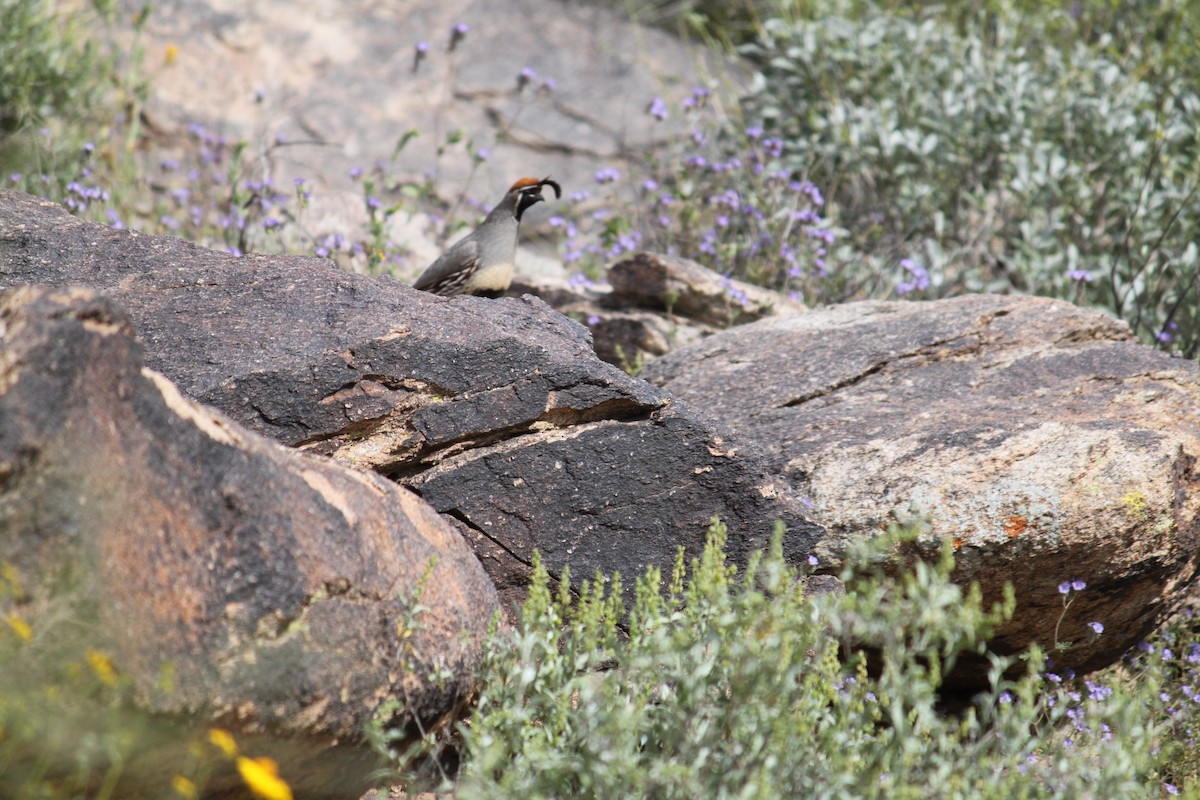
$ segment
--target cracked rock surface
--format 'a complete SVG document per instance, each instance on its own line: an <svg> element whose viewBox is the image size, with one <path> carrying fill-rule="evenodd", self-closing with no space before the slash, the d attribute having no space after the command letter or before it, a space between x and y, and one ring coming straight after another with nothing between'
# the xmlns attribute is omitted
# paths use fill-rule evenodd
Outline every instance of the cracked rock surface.
<svg viewBox="0 0 1200 800"><path fill-rule="evenodd" d="M471 693L483 636L499 606L495 589L455 529L410 492L373 473L282 447L183 397L165 377L142 366L142 349L129 318L109 299L80 288L23 287L0 292L0 561L14 568L23 585L22 609L41 642L59 642L77 660L89 645L111 655L122 675L130 676L140 708L231 728L287 768L299 796L318 796L362 783L374 759L360 741L365 724L388 698L403 698L406 708L429 724L452 713ZM402 652L396 630L410 626L409 609L419 585L424 613ZM146 753L145 762L176 763L183 753ZM186 735L164 737L163 746L185 746ZM122 780L142 777L138 767Z"/></svg>
<svg viewBox="0 0 1200 800"><path fill-rule="evenodd" d="M646 368L645 377L719 418L766 453L771 468L814 504L827 535L816 552L835 561L850 538L875 535L890 524L927 517L928 529L917 544L928 553L947 537L956 550L958 578L979 581L987 598L998 598L1005 582L1013 582L1018 602L1015 619L1000 631L996 647L1013 651L1035 641L1050 650L1063 605L1057 586L1072 577L1087 582L1063 620L1058 640L1075 642L1055 662L1081 670L1109 663L1135 644L1181 601L1196 572L1200 527L1200 371L1196 364L1132 342L1125 326L1101 313L1045 298L972 296L932 302L856 302L732 329L666 355ZM1089 643L1086 625L1095 620L1105 625L1104 635Z"/></svg>
<svg viewBox="0 0 1200 800"><path fill-rule="evenodd" d="M726 430L662 391L596 358L587 330L534 298L438 298L388 279L339 272L322 259L286 256L229 257L175 239L139 235L79 221L55 205L16 193L0 192L0 284L83 284L103 291L125 308L145 345L147 365L169 377L186 396L217 408L248 428L289 445L375 470L412 487L461 526L501 591L505 607L520 598L533 547L543 550L547 567L556 574L569 563L577 578L620 568L629 587L646 564L670 565L680 545L690 557L700 553L708 521L716 514L729 526L729 555L735 562L768 543L776 519L787 523L786 552L804 556L821 531L807 519L803 504L769 474L752 448L732 441Z"/></svg>

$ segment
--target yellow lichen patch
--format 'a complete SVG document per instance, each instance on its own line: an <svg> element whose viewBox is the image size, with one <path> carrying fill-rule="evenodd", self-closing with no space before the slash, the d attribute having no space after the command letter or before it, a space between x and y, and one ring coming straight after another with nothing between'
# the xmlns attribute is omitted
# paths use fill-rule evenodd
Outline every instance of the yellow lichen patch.
<svg viewBox="0 0 1200 800"><path fill-rule="evenodd" d="M1144 519L1147 515L1147 510L1148 502L1144 493L1136 490L1128 493L1119 500L1119 504L1123 507L1127 516L1139 519Z"/></svg>
<svg viewBox="0 0 1200 800"><path fill-rule="evenodd" d="M279 777L276 763L272 759L265 757L254 758L238 757L237 766L243 780L254 795L265 800L292 800L293 795L289 785Z"/></svg>

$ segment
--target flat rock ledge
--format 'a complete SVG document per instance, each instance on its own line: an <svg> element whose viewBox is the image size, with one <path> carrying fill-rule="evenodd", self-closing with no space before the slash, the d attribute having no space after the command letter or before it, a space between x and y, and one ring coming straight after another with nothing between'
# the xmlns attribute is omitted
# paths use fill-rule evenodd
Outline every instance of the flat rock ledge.
<svg viewBox="0 0 1200 800"><path fill-rule="evenodd" d="M876 535L893 523L925 521L922 549L930 553L943 538L953 541L961 581L979 581L987 597L998 598L1005 582L1013 582L1018 602L1015 620L1001 630L994 646L1013 652L1035 641L1051 651L1064 600L1057 587L1071 578L1086 581L1062 622L1058 639L1075 645L1054 655L1057 664L1083 671L1110 663L1146 635L1183 600L1196 575L1200 524L1200 371L1196 364L1132 342L1126 326L1099 312L1044 298L971 296L933 302L860 302L764 321L719 333L653 361L645 377L726 422L739 437L756 442L772 469L813 504L827 534L815 550L826 563L835 563L851 538ZM1102 622L1104 635L1089 638L1088 622Z"/></svg>

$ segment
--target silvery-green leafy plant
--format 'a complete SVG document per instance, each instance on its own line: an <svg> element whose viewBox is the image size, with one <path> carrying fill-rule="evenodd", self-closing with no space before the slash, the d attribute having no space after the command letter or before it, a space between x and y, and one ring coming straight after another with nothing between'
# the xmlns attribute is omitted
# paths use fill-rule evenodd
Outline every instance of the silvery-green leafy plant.
<svg viewBox="0 0 1200 800"><path fill-rule="evenodd" d="M969 10L960 7L863 11L854 3L827 3L809 16L765 20L761 37L740 49L759 74L758 88L745 102L746 119L784 142L784 162L825 189L831 215L847 232L837 253L844 269L861 271L868 294L880 294L893 274L899 292L932 297L969 291L1031 292L1096 304L1125 319L1143 340L1164 343L1194 357L1200 345L1200 250L1200 160L1197 156L1200 87L1191 71L1154 49L1188 19L1181 0L1122 18L1136 30L1114 25L1114 35L1082 30L1081 10L1024 9L1000 2Z"/></svg>

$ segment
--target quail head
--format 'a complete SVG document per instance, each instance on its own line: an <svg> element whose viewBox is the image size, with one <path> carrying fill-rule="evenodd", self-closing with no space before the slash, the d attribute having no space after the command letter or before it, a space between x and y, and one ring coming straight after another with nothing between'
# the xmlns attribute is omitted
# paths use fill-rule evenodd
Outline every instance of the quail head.
<svg viewBox="0 0 1200 800"><path fill-rule="evenodd" d="M556 199L561 197L561 186L548 177L541 179L526 177L516 181L501 200L476 229L453 245L427 268L414 283L414 288L444 296L464 294L498 297L508 289L512 279L519 223L525 210L543 200L542 188L549 185L554 191Z"/></svg>

